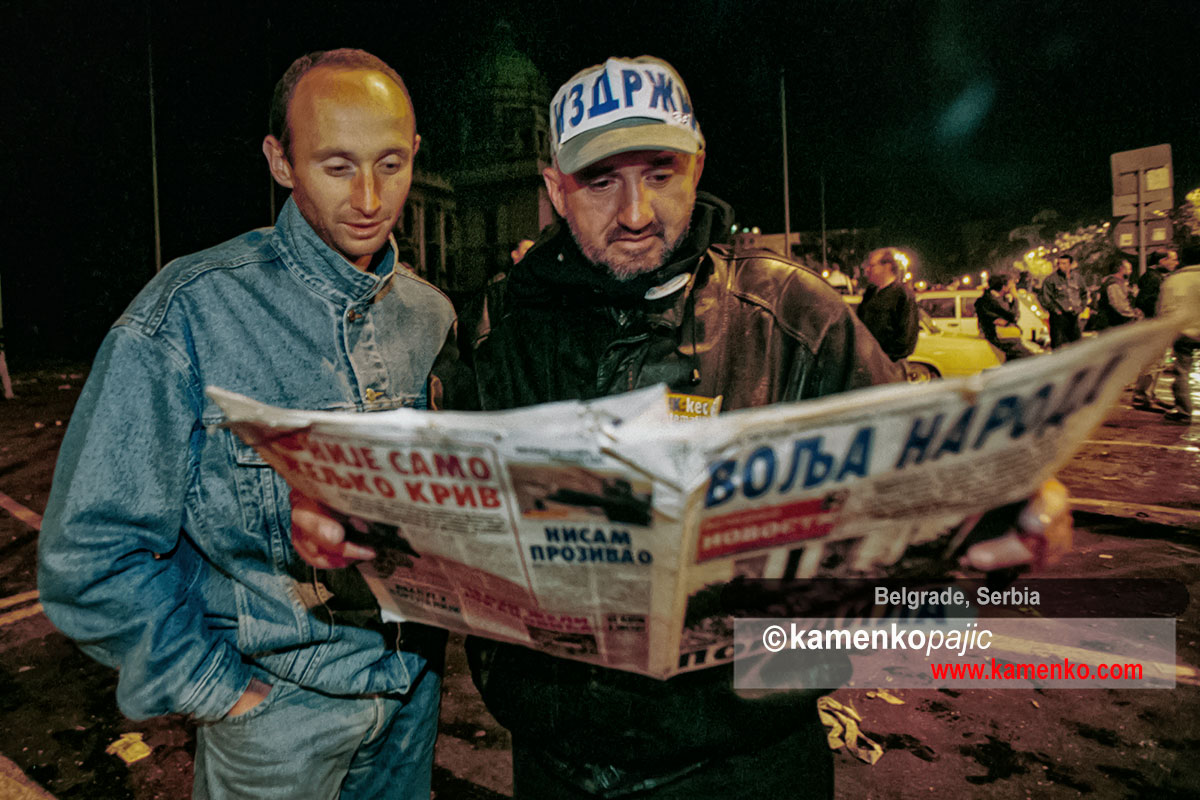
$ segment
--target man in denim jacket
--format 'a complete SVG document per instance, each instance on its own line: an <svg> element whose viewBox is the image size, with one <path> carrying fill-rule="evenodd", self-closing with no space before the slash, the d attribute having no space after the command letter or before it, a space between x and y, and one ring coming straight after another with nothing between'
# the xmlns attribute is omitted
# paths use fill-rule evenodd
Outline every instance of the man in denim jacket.
<svg viewBox="0 0 1200 800"><path fill-rule="evenodd" d="M293 192L274 228L260 229L170 264L139 294L105 338L62 445L40 544L39 590L47 615L91 656L120 670L117 698L123 712L134 719L179 712L198 721L195 797L311 798L348 797L428 798L440 683L442 635L426 628L380 624L376 605L355 570L328 573L308 567L291 547L289 487L248 447L219 425L223 418L203 390L212 384L287 408L370 411L426 404L428 374L455 319L447 298L399 264L390 234L407 196L419 142L411 101L400 77L382 61L361 51L337 50L298 58L276 88L271 129L262 146L274 178Z"/></svg>

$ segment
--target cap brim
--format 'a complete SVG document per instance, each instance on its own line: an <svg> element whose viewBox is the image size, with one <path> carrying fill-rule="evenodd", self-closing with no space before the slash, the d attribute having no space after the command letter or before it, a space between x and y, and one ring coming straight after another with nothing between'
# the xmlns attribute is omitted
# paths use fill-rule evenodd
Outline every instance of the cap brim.
<svg viewBox="0 0 1200 800"><path fill-rule="evenodd" d="M572 174L600 160L619 153L643 150L668 150L691 154L699 152L701 145L694 133L687 129L666 124L656 120L646 124L606 127L578 135L563 145L556 157L558 167L563 173Z"/></svg>

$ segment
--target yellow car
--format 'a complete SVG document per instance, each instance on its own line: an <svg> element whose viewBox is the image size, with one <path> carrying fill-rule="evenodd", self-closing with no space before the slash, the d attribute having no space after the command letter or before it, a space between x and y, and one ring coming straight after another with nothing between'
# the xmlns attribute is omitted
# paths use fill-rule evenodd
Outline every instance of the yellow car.
<svg viewBox="0 0 1200 800"><path fill-rule="evenodd" d="M923 382L939 378L971 375L1003 364L1005 360L1003 353L981 336L941 331L923 310L920 314L921 328L915 350L907 359L907 377L910 382Z"/></svg>
<svg viewBox="0 0 1200 800"><path fill-rule="evenodd" d="M906 359L907 369L907 379L911 382L924 382L936 379L970 375L1001 365L1005 360L1003 353L979 335L946 331L942 330L923 307L919 309L920 330L917 344L913 353ZM850 295L843 298L852 308L861 302L861 296Z"/></svg>

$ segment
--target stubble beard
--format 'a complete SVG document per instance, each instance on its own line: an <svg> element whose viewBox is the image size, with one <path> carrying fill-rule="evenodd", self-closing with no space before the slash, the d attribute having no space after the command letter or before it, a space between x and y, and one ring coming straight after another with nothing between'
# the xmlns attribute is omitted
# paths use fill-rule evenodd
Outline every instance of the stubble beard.
<svg viewBox="0 0 1200 800"><path fill-rule="evenodd" d="M629 281L641 275L652 272L669 263L690 230L690 220L673 241L667 241L664 227L659 223L654 234L663 240L664 244L661 257L651 264L636 256L624 258L610 258L608 248L621 236L618 228L607 233L603 246L585 241L579 231L573 215L567 215L566 220L571 234L580 250L590 262L603 267L618 281Z"/></svg>

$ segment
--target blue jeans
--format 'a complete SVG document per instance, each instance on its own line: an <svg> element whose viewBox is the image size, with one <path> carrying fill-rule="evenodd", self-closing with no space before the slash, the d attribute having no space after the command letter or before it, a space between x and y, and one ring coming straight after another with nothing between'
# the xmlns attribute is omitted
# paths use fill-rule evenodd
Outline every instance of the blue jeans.
<svg viewBox="0 0 1200 800"><path fill-rule="evenodd" d="M198 727L193 796L198 800L297 800L349 800L385 798L389 800L429 800L441 675L428 668L408 694L336 698L286 683L276 684L265 699L245 714Z"/></svg>

